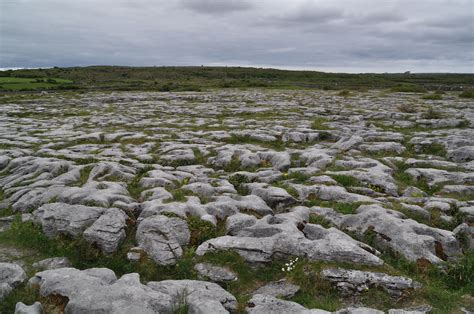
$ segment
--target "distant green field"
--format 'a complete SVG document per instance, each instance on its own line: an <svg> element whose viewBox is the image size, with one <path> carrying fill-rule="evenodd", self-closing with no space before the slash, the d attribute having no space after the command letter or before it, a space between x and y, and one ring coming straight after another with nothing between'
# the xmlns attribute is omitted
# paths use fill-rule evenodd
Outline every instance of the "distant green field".
<svg viewBox="0 0 474 314"><path fill-rule="evenodd" d="M378 89L389 89L393 92L417 92L442 90L447 91L461 91L474 88L474 74L458 74L428 73L360 74L328 73L313 71L292 71L272 69L235 67L135 67L113 66L92 66L90 67L81 67L37 69L27 69L0 71L0 91L5 91L57 89L104 90L120 90L179 91L203 91L208 89L231 88L245 89L251 88L290 89L357 90Z"/></svg>
<svg viewBox="0 0 474 314"><path fill-rule="evenodd" d="M58 78L33 78L11 77L0 77L0 89L3 90L15 91L26 90L53 89L57 88L59 86L65 86L65 84L70 84L74 83L70 80Z"/></svg>

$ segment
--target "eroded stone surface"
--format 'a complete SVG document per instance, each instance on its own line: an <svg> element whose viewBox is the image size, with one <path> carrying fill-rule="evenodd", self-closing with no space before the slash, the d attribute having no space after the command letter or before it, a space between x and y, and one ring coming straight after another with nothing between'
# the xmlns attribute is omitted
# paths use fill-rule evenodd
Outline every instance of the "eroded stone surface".
<svg viewBox="0 0 474 314"><path fill-rule="evenodd" d="M459 239L472 248L473 199L474 195L473 131L474 103L449 93L438 101L425 100L414 94L381 94L377 91L370 91L344 98L331 91L220 90L202 93L96 92L3 98L0 110L0 208L12 210L0 219L0 232L7 232L14 222L16 213L22 213L21 222L34 221L52 239L58 236L82 238L107 254L120 250L126 233L134 248L128 252L130 261L137 263L149 258L161 265L177 264L190 243L191 233L187 222L191 218L204 220L216 228L216 237L198 245L196 253L200 256L216 251L235 251L250 263L269 263L278 258L304 257L312 261L340 262L375 265L384 263L368 242L381 251L393 249L412 261L421 260L433 263L453 262L462 255ZM214 309L227 310L217 301L190 303L190 310L209 313ZM1 246L0 259L25 264L24 257L13 248ZM123 282L111 289L119 299L125 282L140 290L136 278L124 276ZM426 114L432 105L439 114L433 118ZM52 262L40 267L49 268L68 265ZM109 280L94 285L111 285L117 279ZM403 104L411 104L410 113L403 109ZM86 300L89 296L83 295L76 300Z"/></svg>
<svg viewBox="0 0 474 314"><path fill-rule="evenodd" d="M336 284L337 288L342 291L346 295L352 295L355 293L360 293L372 288L381 288L383 289L394 298L400 298L406 291L421 288L421 285L411 279L397 276L390 276L384 273L368 272L353 270L348 270L339 268L337 269L324 269L321 273L322 277L327 280Z"/></svg>

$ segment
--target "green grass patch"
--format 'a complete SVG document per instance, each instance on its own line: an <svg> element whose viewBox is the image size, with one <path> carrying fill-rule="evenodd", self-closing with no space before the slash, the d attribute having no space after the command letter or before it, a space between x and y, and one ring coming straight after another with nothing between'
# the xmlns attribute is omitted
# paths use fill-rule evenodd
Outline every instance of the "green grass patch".
<svg viewBox="0 0 474 314"><path fill-rule="evenodd" d="M460 99L461 98L465 98L470 99L474 98L474 89L468 89L459 94Z"/></svg>
<svg viewBox="0 0 474 314"><path fill-rule="evenodd" d="M228 181L232 184L239 194L244 196L249 194L250 192L248 188L244 187L244 184L249 183L250 183L249 179L245 176L240 174L236 174L229 177Z"/></svg>
<svg viewBox="0 0 474 314"><path fill-rule="evenodd" d="M30 90L34 90L56 88L61 88L74 87L71 80L56 78L34 78L12 77L0 77L0 90L15 91Z"/></svg>
<svg viewBox="0 0 474 314"><path fill-rule="evenodd" d="M443 98L441 94L435 93L430 93L432 94L423 95L421 98L425 100L442 100Z"/></svg>
<svg viewBox="0 0 474 314"><path fill-rule="evenodd" d="M447 153L446 149L444 145L440 143L432 142L432 143L425 145L421 145L418 151L418 153L443 157L446 157Z"/></svg>
<svg viewBox="0 0 474 314"><path fill-rule="evenodd" d="M338 95L338 96L343 97L347 97L351 96L351 92L348 90L343 90L339 92Z"/></svg>
<svg viewBox="0 0 474 314"><path fill-rule="evenodd" d="M425 93L426 91L422 86L414 84L400 84L396 86L395 86L390 89L391 92L414 93Z"/></svg>
<svg viewBox="0 0 474 314"><path fill-rule="evenodd" d="M441 119L444 117L442 113L434 108L433 106L429 106L427 110L427 111L422 114L422 117L426 119Z"/></svg>
<svg viewBox="0 0 474 314"><path fill-rule="evenodd" d="M345 175L330 174L331 177L339 184L345 187L353 187L362 186L362 185L359 180L351 176Z"/></svg>
<svg viewBox="0 0 474 314"><path fill-rule="evenodd" d="M278 280L283 278L284 274L281 269L283 267L284 261L276 260L268 264L257 266L250 266L241 256L234 252L230 251L211 252L201 257L197 257L197 262L206 262L225 267L235 272L238 276L238 280L224 284L224 288L236 297L239 302L239 306L238 313L243 313L247 302L251 296L251 292L260 286L268 282Z"/></svg>
<svg viewBox="0 0 474 314"><path fill-rule="evenodd" d="M331 222L321 215L314 214L310 214L309 219L309 223L314 224L320 225L326 228L334 227L333 226L333 224Z"/></svg>
<svg viewBox="0 0 474 314"><path fill-rule="evenodd" d="M317 206L331 208L340 213L345 214L355 214L357 209L359 206L367 204L368 203L360 202L346 203L342 202L330 201L326 201L318 199L311 199L306 201L305 201L303 205L309 207Z"/></svg>
<svg viewBox="0 0 474 314"><path fill-rule="evenodd" d="M311 175L306 174L301 172L300 172L297 171L293 172L286 174L283 175L285 179L290 180L294 183L299 184L304 184L310 177L311 179Z"/></svg>
<svg viewBox="0 0 474 314"><path fill-rule="evenodd" d="M228 144L251 144L258 145L263 147L272 149L277 151L281 151L285 150L285 144L282 140L278 139L274 141L263 141L256 139L249 137L251 136L243 135L239 135L233 134L230 138L226 138L222 140Z"/></svg>
<svg viewBox="0 0 474 314"><path fill-rule="evenodd" d="M317 117L312 121L311 128L315 130L328 130L332 129L331 127L327 125L328 119L323 117Z"/></svg>
<svg viewBox="0 0 474 314"><path fill-rule="evenodd" d="M153 170L153 167L149 166L151 167L145 167L139 170L135 177L128 183L127 188L128 191L131 197L138 201L141 200L141 194L145 189L144 187L140 185L140 180L144 177L146 176L147 172Z"/></svg>

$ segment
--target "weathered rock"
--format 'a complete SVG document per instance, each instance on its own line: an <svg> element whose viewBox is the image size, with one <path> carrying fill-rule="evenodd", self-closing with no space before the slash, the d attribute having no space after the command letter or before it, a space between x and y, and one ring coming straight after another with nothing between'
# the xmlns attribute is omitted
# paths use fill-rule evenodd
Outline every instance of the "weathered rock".
<svg viewBox="0 0 474 314"><path fill-rule="evenodd" d="M363 142L363 138L361 136L353 135L354 136L346 137L342 138L331 147L342 151L346 151L358 145Z"/></svg>
<svg viewBox="0 0 474 314"><path fill-rule="evenodd" d="M378 142L374 143L366 144L359 145L360 149L369 153L394 153L399 154L403 153L406 149L404 146L399 143L395 142Z"/></svg>
<svg viewBox="0 0 474 314"><path fill-rule="evenodd" d="M156 291L170 296L174 305L179 305L179 303L183 301L191 307L197 313L205 313L206 310L213 309L211 313L217 313L224 312L224 310L231 311L235 311L237 308L237 301L235 297L216 284L211 282L191 280L164 280L166 281L154 282L149 282L147 286Z"/></svg>
<svg viewBox="0 0 474 314"><path fill-rule="evenodd" d="M439 263L443 261L457 259L461 253L459 243L452 232L445 230L430 227L407 218L401 213L383 208L379 205L362 205L357 210L357 214L344 215L338 214L331 210L325 209L316 210L321 214L340 228L349 230L363 236L368 232L372 234L377 245L382 248L387 247L401 254L406 258L413 261L420 259L425 259L433 263Z"/></svg>
<svg viewBox="0 0 474 314"><path fill-rule="evenodd" d="M312 309L310 310L297 303L290 301L281 300L269 295L257 294L252 297L247 303L246 312L250 314L268 314L275 313L282 314L286 313L309 314L329 314L331 313L323 310Z"/></svg>
<svg viewBox="0 0 474 314"><path fill-rule="evenodd" d="M121 241L125 238L126 234L125 233L126 221L128 217L123 211L115 208L110 208L102 215L89 227L84 231L83 235L84 239L90 243L95 244L105 253L112 253L116 251Z"/></svg>
<svg viewBox="0 0 474 314"><path fill-rule="evenodd" d="M169 312L172 307L172 300L171 296L157 291L147 286L140 283L139 274L134 273L124 275L119 279L109 285L104 287L98 286L90 286L84 290L79 291L71 297L65 309L67 313L156 313Z"/></svg>
<svg viewBox="0 0 474 314"><path fill-rule="evenodd" d="M236 231L234 236L225 236L207 240L196 249L196 255L204 255L209 252L225 250L232 250L236 252L249 262L254 263L270 262L274 258L305 257L311 260L349 262L372 265L380 265L384 262L375 255L377 251L364 244L353 239L335 228L326 229L320 226L305 223L309 218L309 209L304 207L296 207L289 213L267 216L255 221L253 225Z"/></svg>
<svg viewBox="0 0 474 314"><path fill-rule="evenodd" d="M427 197L428 195L427 193L418 188L411 186L406 189L405 190L402 195L404 197Z"/></svg>
<svg viewBox="0 0 474 314"><path fill-rule="evenodd" d="M178 259L182 256L183 252L182 246L187 245L190 239L190 232L185 220L178 218L171 218L161 215L156 215L144 219L139 223L136 235L138 246L144 249L155 262L161 265L168 265L176 263Z"/></svg>
<svg viewBox="0 0 474 314"><path fill-rule="evenodd" d="M401 298L406 291L421 288L421 285L411 279L397 276L390 276L384 273L370 272L343 269L339 268L335 269L331 268L329 269L324 269L321 273L322 278L336 284L337 288L345 295L351 295L363 292L372 288L382 288L391 296L395 298Z"/></svg>
<svg viewBox="0 0 474 314"><path fill-rule="evenodd" d="M296 199L290 195L287 191L281 188L277 187L270 186L266 184L258 183L251 183L243 185L250 190L252 194L256 195L263 199L270 207L275 208L281 208L289 206L296 203Z"/></svg>
<svg viewBox="0 0 474 314"><path fill-rule="evenodd" d="M462 223L453 230L453 234L460 240L462 244L464 244L467 249L470 250L474 251L474 226L471 226L466 223Z"/></svg>
<svg viewBox="0 0 474 314"><path fill-rule="evenodd" d="M474 173L470 172L456 172L444 170L427 168L411 168L404 171L408 174L415 180L426 180L428 185L428 186L432 187L439 184L454 183L458 184L473 183L474 181Z"/></svg>
<svg viewBox="0 0 474 314"><path fill-rule="evenodd" d="M66 297L70 300L76 295L93 287L104 289L109 285L116 281L116 276L112 270L105 268L94 268L83 270L82 271L74 268L60 268L56 269L48 270L36 273L28 282L32 285L36 285L40 287L40 294L43 296L48 296L53 294L57 294Z"/></svg>
<svg viewBox="0 0 474 314"><path fill-rule="evenodd" d="M35 269L42 270L48 270L60 268L69 267L71 266L71 264L67 257L53 257L55 258L50 258L42 260L37 262L32 265Z"/></svg>
<svg viewBox="0 0 474 314"><path fill-rule="evenodd" d="M110 270L105 268L94 268L81 271L73 268L61 268L37 273L30 281L31 284L40 286L40 295L45 296L58 295L68 298L68 302L65 309L65 313L147 313L166 312L170 311L172 304L170 296L156 291L140 283L138 273L126 274L117 280L114 273Z"/></svg>
<svg viewBox="0 0 474 314"><path fill-rule="evenodd" d="M344 187L336 186L312 185L290 184L291 187L295 189L298 193L299 199L303 201L310 199L319 199L327 201L333 201L346 203L359 202L376 203L377 201L369 197L354 193L348 192Z"/></svg>
<svg viewBox="0 0 474 314"><path fill-rule="evenodd" d="M19 265L10 263L0 263L0 301L4 299L11 291L22 283L26 281L27 277L25 272Z"/></svg>
<svg viewBox="0 0 474 314"><path fill-rule="evenodd" d="M224 267L217 266L207 263L197 263L194 267L200 277L207 278L211 281L221 283L227 282L234 281L238 279L237 275L233 272Z"/></svg>
<svg viewBox="0 0 474 314"><path fill-rule="evenodd" d="M465 146L449 151L448 152L447 157L451 160L455 162L461 163L462 162L468 162L474 160L474 146Z"/></svg>
<svg viewBox="0 0 474 314"><path fill-rule="evenodd" d="M18 302L15 307L15 311L14 314L42 314L43 312L43 308L41 304L42 303L36 302L29 306L21 302Z"/></svg>
<svg viewBox="0 0 474 314"><path fill-rule="evenodd" d="M294 296L300 289L300 287L296 285L290 283L284 279L275 282L271 282L259 288L252 293L254 295L260 294L265 295L276 297L290 298Z"/></svg>
<svg viewBox="0 0 474 314"><path fill-rule="evenodd" d="M80 205L71 205L63 203L50 203L42 206L33 213L35 221L36 222L42 225L43 232L49 237L53 237L62 234L70 235L76 237L81 236L84 230L94 223L106 209L101 207L95 207Z"/></svg>
<svg viewBox="0 0 474 314"><path fill-rule="evenodd" d="M347 308L334 312L334 314L384 314L384 312L379 310L374 309L365 307L350 307L348 308Z"/></svg>

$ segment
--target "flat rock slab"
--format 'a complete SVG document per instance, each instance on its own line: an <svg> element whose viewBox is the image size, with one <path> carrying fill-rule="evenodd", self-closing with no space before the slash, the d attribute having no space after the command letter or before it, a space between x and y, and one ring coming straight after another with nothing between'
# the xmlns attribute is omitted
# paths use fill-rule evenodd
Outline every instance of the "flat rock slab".
<svg viewBox="0 0 474 314"><path fill-rule="evenodd" d="M336 284L337 288L345 295L351 295L358 294L372 288L382 288L391 296L395 298L400 298L407 291L421 288L421 284L418 283L409 278L394 276L390 276L384 273L350 270L338 268L339 269L324 269L321 273L322 278Z"/></svg>
<svg viewBox="0 0 474 314"><path fill-rule="evenodd" d="M228 269L224 267L217 266L207 263L197 263L194 267L200 277L206 278L210 280L210 281L223 283L226 282L236 281L238 278L236 274Z"/></svg>
<svg viewBox="0 0 474 314"><path fill-rule="evenodd" d="M260 294L265 295L284 298L290 298L294 296L300 289L300 287L289 282L283 279L275 282L271 282L259 288L252 293L254 295Z"/></svg>

